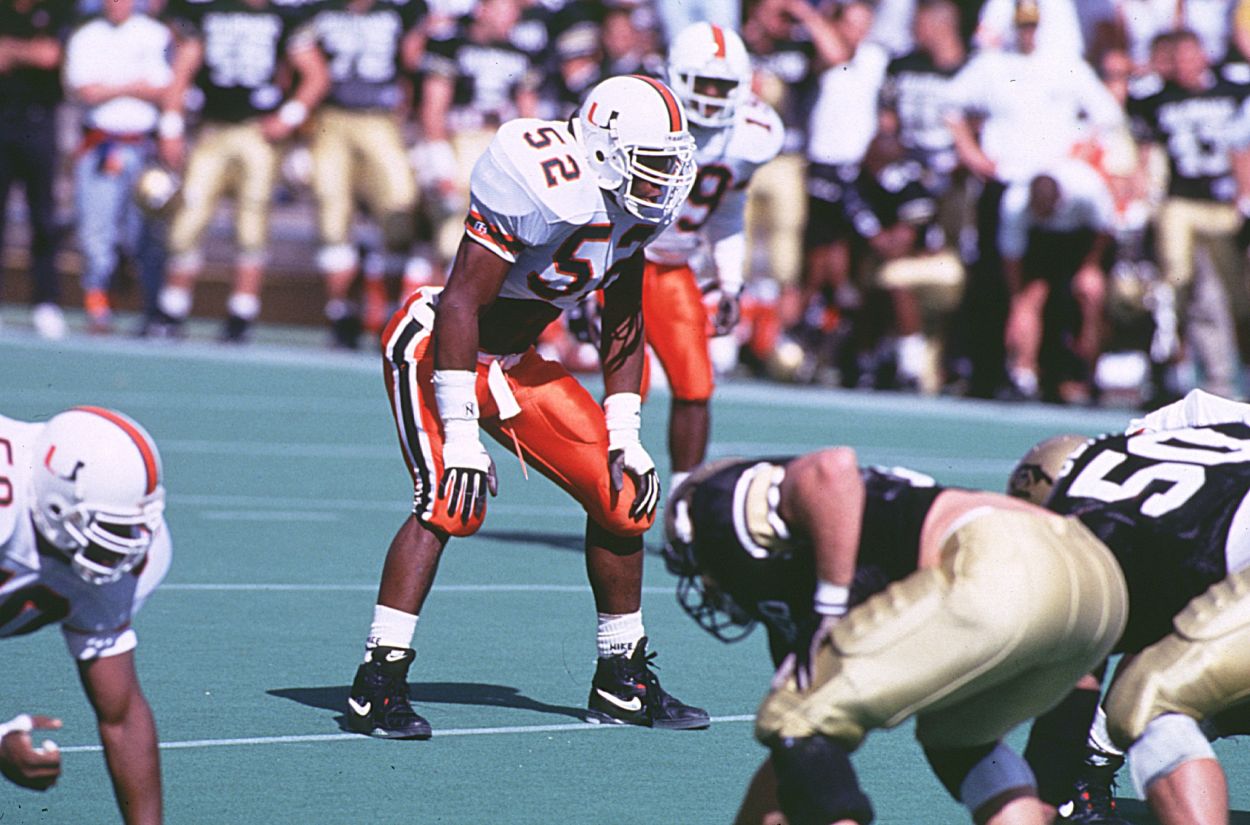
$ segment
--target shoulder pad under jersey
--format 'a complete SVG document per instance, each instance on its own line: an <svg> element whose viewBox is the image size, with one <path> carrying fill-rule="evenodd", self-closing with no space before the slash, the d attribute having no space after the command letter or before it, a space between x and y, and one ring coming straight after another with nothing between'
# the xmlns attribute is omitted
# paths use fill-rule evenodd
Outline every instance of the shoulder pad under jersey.
<svg viewBox="0 0 1250 825"><path fill-rule="evenodd" d="M524 118L510 121L502 126L473 172L471 187L475 193L488 188L499 195L508 206L516 209L540 212L547 223L583 224L604 208L604 194L595 181L580 145L563 122Z"/></svg>

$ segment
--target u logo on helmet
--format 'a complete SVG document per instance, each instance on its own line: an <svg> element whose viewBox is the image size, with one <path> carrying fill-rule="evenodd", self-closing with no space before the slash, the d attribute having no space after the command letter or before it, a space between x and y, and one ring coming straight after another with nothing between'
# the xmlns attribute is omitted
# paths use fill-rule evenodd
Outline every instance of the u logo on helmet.
<svg viewBox="0 0 1250 825"><path fill-rule="evenodd" d="M79 577L96 585L116 581L143 561L162 520L165 499L159 455L149 435L134 420L113 411L95 407L78 407L53 417L44 427L35 445L36 455L43 455L43 462L33 468L32 518L42 539L64 554Z"/></svg>

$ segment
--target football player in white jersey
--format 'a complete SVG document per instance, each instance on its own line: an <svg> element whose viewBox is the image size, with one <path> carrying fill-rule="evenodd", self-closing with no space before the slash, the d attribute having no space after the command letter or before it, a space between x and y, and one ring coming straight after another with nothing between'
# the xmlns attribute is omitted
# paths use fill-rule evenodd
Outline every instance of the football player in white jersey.
<svg viewBox="0 0 1250 825"><path fill-rule="evenodd" d="M708 349L708 319L696 273L714 270L720 295L713 325L716 336L729 333L739 318L739 297L744 281L746 243L744 225L747 185L755 170L775 157L781 149L785 131L777 112L750 93L751 63L746 48L737 32L701 21L686 28L673 40L668 56L668 76L671 87L684 104L695 140L698 177L676 220L646 250L643 303L648 341L666 372L672 392L668 442L673 473L671 490L704 459L710 426L709 402L715 381Z"/></svg>
<svg viewBox="0 0 1250 825"><path fill-rule="evenodd" d="M684 705L662 690L649 665L640 607L643 534L653 522L660 493L655 465L640 441L640 389L644 360L641 294L644 245L670 224L695 180L694 145L681 102L663 82L633 75L609 78L591 89L578 114L566 122L517 119L503 125L472 173L466 230L444 289L421 288L392 319L381 339L388 388L402 448L414 482L414 507L389 548L365 655L349 694L348 721L356 731L386 738L428 738L431 726L411 709L406 683L416 623L447 539L476 533L485 517L487 491L496 492L494 466L479 437L481 428L567 492L586 510L586 565L598 612L598 663L590 693L590 721L688 729L708 726L707 712ZM533 347L539 335L563 311L600 287L605 293L601 355L606 395L602 407L558 364L541 359Z"/></svg>
<svg viewBox="0 0 1250 825"><path fill-rule="evenodd" d="M161 783L155 722L135 672L133 652L137 642L131 619L166 574L172 553L163 517L165 496L159 456L151 437L136 422L116 412L96 407L75 407L43 423L27 423L0 416L0 638L30 633L48 624L59 623L70 654L75 658L86 694L97 716L99 733L122 818L129 825L162 821ZM11 748L30 751L29 732L36 727L56 726L51 720L21 716L0 727L0 753L8 758ZM44 743L43 755L55 752L55 745Z"/></svg>

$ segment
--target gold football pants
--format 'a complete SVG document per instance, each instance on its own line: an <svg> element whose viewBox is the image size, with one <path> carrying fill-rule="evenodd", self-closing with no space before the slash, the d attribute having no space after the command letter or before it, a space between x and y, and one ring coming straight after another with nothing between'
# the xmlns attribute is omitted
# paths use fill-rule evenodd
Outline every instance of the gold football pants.
<svg viewBox="0 0 1250 825"><path fill-rule="evenodd" d="M870 729L892 727L916 714L918 739L927 747L948 748L993 743L1020 722L1049 709L1109 653L1122 632L1127 615L1127 594L1123 576L1111 553L1076 519L1011 511L990 511L956 529L943 545L940 566L913 573L850 611L831 631L816 652L811 688L800 692L792 676L767 697L757 715L756 737L766 744L777 737L829 736L855 749Z"/></svg>

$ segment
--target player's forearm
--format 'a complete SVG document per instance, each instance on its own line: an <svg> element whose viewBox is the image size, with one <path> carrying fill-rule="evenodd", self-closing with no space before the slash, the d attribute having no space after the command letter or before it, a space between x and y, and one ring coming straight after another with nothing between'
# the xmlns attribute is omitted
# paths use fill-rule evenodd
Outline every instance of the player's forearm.
<svg viewBox="0 0 1250 825"><path fill-rule="evenodd" d="M61 44L53 37L38 37L28 40L13 38L0 38L13 65L44 69L57 69L61 63L63 50Z"/></svg>
<svg viewBox="0 0 1250 825"><path fill-rule="evenodd" d="M162 798L158 743L155 722L148 703L141 696L138 701L132 701L124 717L116 722L100 722L99 731L118 806L126 825L159 825L162 820Z"/></svg>

